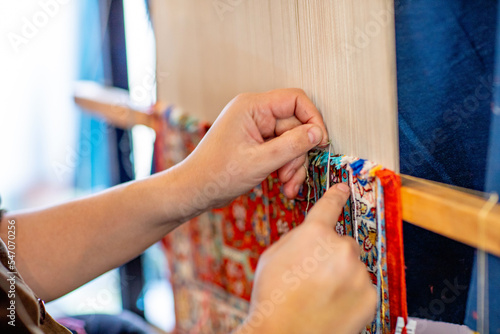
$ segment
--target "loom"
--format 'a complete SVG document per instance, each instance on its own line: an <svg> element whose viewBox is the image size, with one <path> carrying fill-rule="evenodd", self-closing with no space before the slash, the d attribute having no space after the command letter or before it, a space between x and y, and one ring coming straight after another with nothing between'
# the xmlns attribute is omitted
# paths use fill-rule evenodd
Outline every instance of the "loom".
<svg viewBox="0 0 500 334"><path fill-rule="evenodd" d="M332 140L333 153L354 156L373 161L395 172L399 171L394 15L394 2L390 0L373 0L366 2L343 0L260 0L256 1L234 0L206 1L184 0L152 0L151 5L152 19L156 35L157 57L157 72L169 72L168 78L158 83L158 104L144 111L133 107L128 92L87 82L79 82L74 100L85 109L99 115L115 126L127 129L139 124L155 128L157 115L171 104L180 107L192 116L202 121L213 122L228 101L240 92L265 91L276 88L297 87L303 88L322 113ZM500 207L492 197L470 191L400 174L402 182L401 195L403 220L500 257Z"/></svg>

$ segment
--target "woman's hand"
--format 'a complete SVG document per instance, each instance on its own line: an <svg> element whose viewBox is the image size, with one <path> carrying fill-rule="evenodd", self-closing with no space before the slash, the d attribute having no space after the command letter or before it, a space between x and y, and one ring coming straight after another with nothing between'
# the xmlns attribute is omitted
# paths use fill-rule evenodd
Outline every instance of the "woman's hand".
<svg viewBox="0 0 500 334"><path fill-rule="evenodd" d="M250 93L237 95L224 109L209 131L195 150L182 164L182 169L191 174L193 185L197 191L193 198L193 207L201 211L207 208L221 206L256 186L274 171L278 170L279 178L284 184L284 192L287 197L294 198L305 179L306 152L318 145L325 145L328 141L328 136L321 114L301 89L280 89L258 94Z"/></svg>
<svg viewBox="0 0 500 334"><path fill-rule="evenodd" d="M359 260L359 246L351 237L339 237L334 231L334 226L349 195L348 186L339 184L330 189L314 206L303 224L290 232L267 250L260 258L256 272L249 314L244 324L237 330L235 334L274 333L301 334L305 333L328 334L359 333L362 329L375 315L376 299L377 294L371 283L365 267Z"/></svg>

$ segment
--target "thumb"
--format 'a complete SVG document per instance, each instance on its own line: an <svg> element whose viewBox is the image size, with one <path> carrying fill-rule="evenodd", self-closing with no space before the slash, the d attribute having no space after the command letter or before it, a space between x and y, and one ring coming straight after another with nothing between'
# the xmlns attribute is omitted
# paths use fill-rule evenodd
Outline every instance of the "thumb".
<svg viewBox="0 0 500 334"><path fill-rule="evenodd" d="M320 143L323 137L323 133L320 127L315 125L304 124L287 131L281 135L266 142L260 146L262 160L270 163L265 167L269 169L268 174L280 168L290 161L306 153Z"/></svg>
<svg viewBox="0 0 500 334"><path fill-rule="evenodd" d="M334 226L338 219L349 197L350 191L349 186L343 183L339 183L329 189L317 203L313 207L307 216L306 222L314 222L331 226Z"/></svg>

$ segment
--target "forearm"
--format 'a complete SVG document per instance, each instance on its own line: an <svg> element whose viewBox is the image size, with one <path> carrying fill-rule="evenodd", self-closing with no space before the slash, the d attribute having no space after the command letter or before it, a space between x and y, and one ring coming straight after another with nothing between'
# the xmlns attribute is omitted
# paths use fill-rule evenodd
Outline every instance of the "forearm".
<svg viewBox="0 0 500 334"><path fill-rule="evenodd" d="M41 210L7 214L1 225L0 235L6 241L7 220L16 220L16 264L20 273L31 288L43 299L51 300L68 292L105 272L126 262L139 254L152 244L186 220L201 212L192 208L193 188L188 175L180 168L174 168L145 180L127 183L110 189L102 193L60 205Z"/></svg>
<svg viewBox="0 0 500 334"><path fill-rule="evenodd" d="M302 90L286 89L257 94L241 94L229 103L192 154L179 165L165 172L142 181L125 184L94 196L38 211L8 214L0 226L0 236L6 241L8 220L16 220L16 261L19 271L26 281L41 298L50 300L68 292L97 276L119 265L136 256L181 223L211 207L222 205L251 189L261 182L272 172L277 170L285 192L289 198L294 198L306 177L303 165L306 161L306 153L316 145L326 143L328 136L321 115Z"/></svg>

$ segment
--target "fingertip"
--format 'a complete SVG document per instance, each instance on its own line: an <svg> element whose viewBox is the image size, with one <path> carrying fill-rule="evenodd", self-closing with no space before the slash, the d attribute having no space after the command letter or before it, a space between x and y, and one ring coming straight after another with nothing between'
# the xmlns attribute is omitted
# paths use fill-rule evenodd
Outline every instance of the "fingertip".
<svg viewBox="0 0 500 334"><path fill-rule="evenodd" d="M316 145L320 143L323 139L323 133L322 129L318 126L316 125L312 125L308 130L308 132L309 142L314 145Z"/></svg>
<svg viewBox="0 0 500 334"><path fill-rule="evenodd" d="M321 197L312 208L308 214L308 218L311 220L316 220L329 225L337 223L338 218L344 207L349 196L349 194L345 192L338 189L337 186L333 186L326 192L322 198Z"/></svg>
<svg viewBox="0 0 500 334"><path fill-rule="evenodd" d="M305 180L305 169L302 168L297 171L296 172L290 180L284 184L283 188L283 192L285 196L289 199L295 199L297 196L299 192L302 185L304 184Z"/></svg>
<svg viewBox="0 0 500 334"><path fill-rule="evenodd" d="M284 195L289 199L295 199L301 186L291 181L284 184L283 191Z"/></svg>
<svg viewBox="0 0 500 334"><path fill-rule="evenodd" d="M293 175L294 174L290 175L289 176L290 172L285 166L278 170L278 177L280 181L280 182L284 183L288 182Z"/></svg>
<svg viewBox="0 0 500 334"><path fill-rule="evenodd" d="M329 145L330 145L330 141L328 133L326 129L327 128L322 128L322 130L323 136L321 141L318 145L318 147L324 149L328 149Z"/></svg>
<svg viewBox="0 0 500 334"><path fill-rule="evenodd" d="M350 193L350 187L345 183L339 183L335 185L336 188L341 191L348 194Z"/></svg>
<svg viewBox="0 0 500 334"><path fill-rule="evenodd" d="M337 196L339 195L343 198L347 199L350 194L350 187L345 183L338 183L333 186L325 193L325 195L332 196Z"/></svg>

